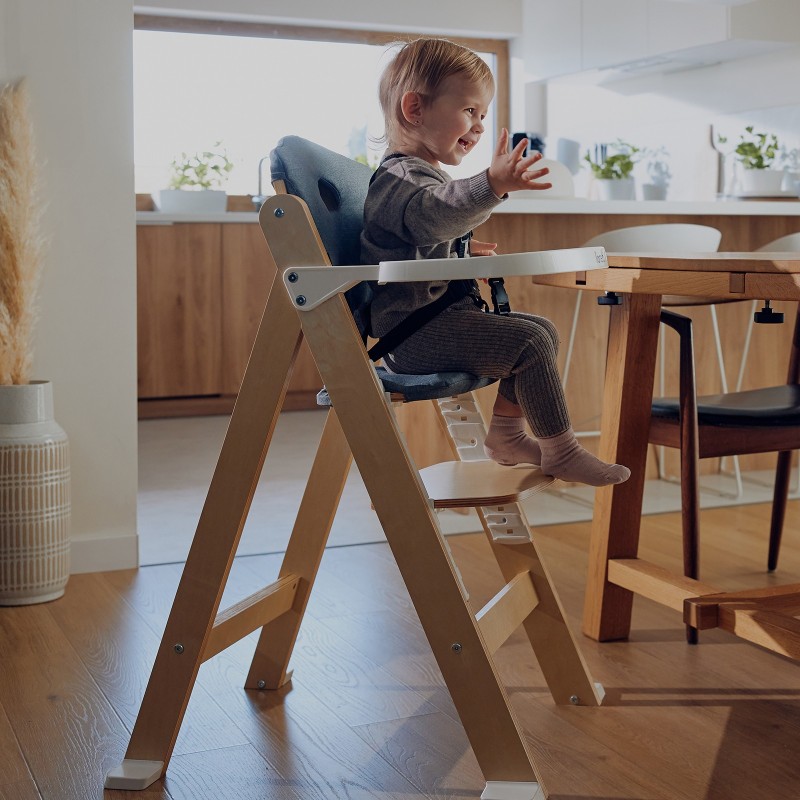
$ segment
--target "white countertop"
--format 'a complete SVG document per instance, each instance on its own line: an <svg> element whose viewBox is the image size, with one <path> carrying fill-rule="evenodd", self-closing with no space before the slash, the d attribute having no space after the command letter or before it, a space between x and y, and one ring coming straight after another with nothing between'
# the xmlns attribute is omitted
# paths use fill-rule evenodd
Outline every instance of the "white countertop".
<svg viewBox="0 0 800 800"><path fill-rule="evenodd" d="M600 201L581 199L517 199L511 198L496 208L494 214L596 214L619 215L697 215L748 216L800 216L800 201L755 201L749 200L693 201ZM154 212L136 212L136 222L140 225L164 225L176 223L256 223L259 215L255 211L229 212L214 214L175 214Z"/></svg>
<svg viewBox="0 0 800 800"><path fill-rule="evenodd" d="M582 198L556 200L540 199L517 199L512 197L496 208L493 213L581 214L638 215L712 215L735 216L743 215L774 216L800 216L800 198L796 201L777 200L771 201L736 200L736 199L713 201L640 201L636 200L614 201L587 200Z"/></svg>

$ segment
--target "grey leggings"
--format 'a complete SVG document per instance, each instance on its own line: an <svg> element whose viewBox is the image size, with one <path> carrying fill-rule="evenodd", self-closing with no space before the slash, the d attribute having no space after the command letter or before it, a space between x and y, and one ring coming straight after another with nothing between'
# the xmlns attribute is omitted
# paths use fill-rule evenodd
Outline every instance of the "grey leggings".
<svg viewBox="0 0 800 800"><path fill-rule="evenodd" d="M556 361L559 339L555 326L546 318L520 313L499 315L483 312L466 299L445 310L396 348L389 360L389 368L398 373L423 374L451 371L464 371L480 377L500 378L499 392L505 398L521 407L536 437L548 437L562 432L571 426Z"/></svg>

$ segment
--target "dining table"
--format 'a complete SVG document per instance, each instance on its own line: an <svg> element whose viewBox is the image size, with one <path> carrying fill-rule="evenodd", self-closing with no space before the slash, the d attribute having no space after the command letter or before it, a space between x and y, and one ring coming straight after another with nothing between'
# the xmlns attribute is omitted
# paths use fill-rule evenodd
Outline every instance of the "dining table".
<svg viewBox="0 0 800 800"><path fill-rule="evenodd" d="M714 587L669 571L656 564L639 558L638 549L662 295L670 294L704 298L800 301L800 253L723 252L703 253L607 253L608 269L532 277L534 283L605 293L598 298L609 305L610 315L598 456L607 462L624 464L631 469L631 477L624 483L599 488L595 494L583 619L583 633L598 641L620 640L629 637L634 595L643 596L683 613L685 621L697 623L697 614L716 603L717 618L728 621L718 626L791 657L800 658L800 623L792 616L800 610L800 585L761 588L727 595ZM777 618L772 612L777 607L788 614Z"/></svg>

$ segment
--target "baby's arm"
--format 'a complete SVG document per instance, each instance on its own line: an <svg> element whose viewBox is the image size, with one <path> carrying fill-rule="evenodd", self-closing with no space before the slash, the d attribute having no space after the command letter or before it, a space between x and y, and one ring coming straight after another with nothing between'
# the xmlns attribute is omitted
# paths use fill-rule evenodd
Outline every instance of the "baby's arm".
<svg viewBox="0 0 800 800"><path fill-rule="evenodd" d="M485 221L501 200L490 188L486 171L468 178L449 181L435 168L415 159L388 167L376 177L370 190L371 217L385 230L393 232L402 240L418 247L433 246L444 241L455 239Z"/></svg>
<svg viewBox="0 0 800 800"><path fill-rule="evenodd" d="M534 190L551 188L552 184L537 181L550 171L546 168L535 170L529 170L543 155L537 152L530 156L522 157L528 143L527 139L521 140L511 153L508 152L508 141L509 137L507 129L503 128L500 135L492 161L488 171L488 181L493 191L501 197L507 193L518 190Z"/></svg>

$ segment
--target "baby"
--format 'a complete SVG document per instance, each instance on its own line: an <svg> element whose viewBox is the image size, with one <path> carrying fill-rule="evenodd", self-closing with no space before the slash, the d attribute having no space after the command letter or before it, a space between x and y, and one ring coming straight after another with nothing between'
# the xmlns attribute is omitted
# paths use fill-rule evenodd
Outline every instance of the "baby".
<svg viewBox="0 0 800 800"><path fill-rule="evenodd" d="M503 128L489 168L469 178L452 180L440 165L458 165L480 140L487 111L494 94L494 81L488 66L472 51L443 39L422 38L402 46L381 77L379 92L386 128L387 151L371 183L365 206L361 256L363 263L397 260L492 255L497 244L474 240L470 235L513 190L550 188L550 184L541 181L548 169L534 169L541 153L525 157L525 139L509 152L509 134ZM371 334L381 338L415 312L434 303L446 306L387 354L383 363L394 372L416 374L457 371L501 379L485 444L488 456L503 465L534 464L553 477L598 486L621 483L630 476L629 468L601 461L580 446L572 429L556 361L559 338L554 325L545 318L521 313L487 314L475 281L433 281L378 285L371 307ZM525 432L526 419L536 439Z"/></svg>

